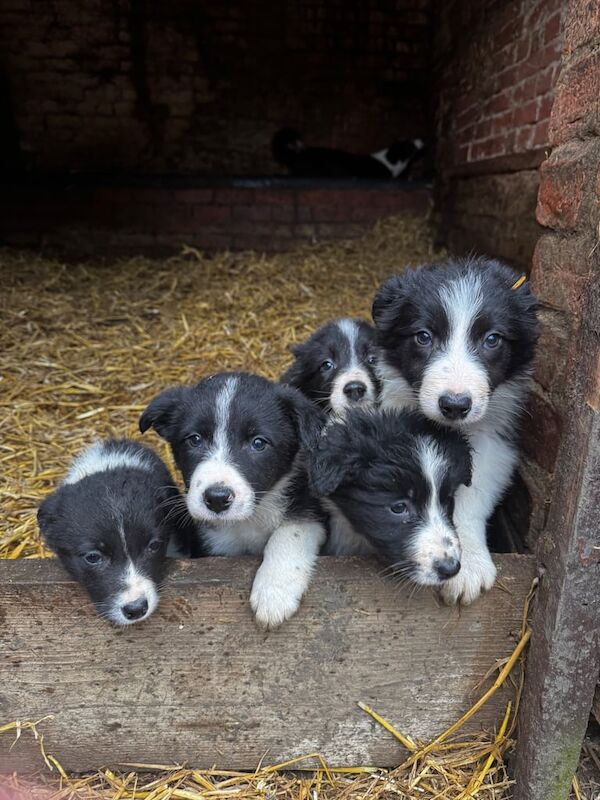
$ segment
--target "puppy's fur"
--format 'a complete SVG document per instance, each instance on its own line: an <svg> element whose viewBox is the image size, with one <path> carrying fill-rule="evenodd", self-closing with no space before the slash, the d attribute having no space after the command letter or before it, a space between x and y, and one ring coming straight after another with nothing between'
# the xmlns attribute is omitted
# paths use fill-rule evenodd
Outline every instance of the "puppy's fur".
<svg viewBox="0 0 600 800"><path fill-rule="evenodd" d="M48 546L55 551L63 565L73 577L87 589L100 615L121 626L141 621L151 615L158 604L160 584L165 575L167 547L172 538L184 550L193 546L194 527L172 518L172 512L180 495L166 466L154 452L134 442L126 440L110 440L92 445L75 460L62 485L43 501L38 511L39 526Z"/></svg>
<svg viewBox="0 0 600 800"><path fill-rule="evenodd" d="M192 518L201 521L208 551L215 555L263 554L263 561L255 578L250 601L259 623L265 627L275 627L294 614L308 585L316 558L326 535L321 509L309 494L300 450L314 446L324 421L321 411L298 391L246 373L223 373L202 380L193 387L180 386L167 390L153 399L139 420L142 433L152 426L171 446L175 460L185 480L187 505Z"/></svg>
<svg viewBox="0 0 600 800"><path fill-rule="evenodd" d="M379 368L383 383L382 402L383 407L417 409L437 423L462 430L468 437L474 457L472 486L458 490L454 518L462 548L462 569L443 588L442 593L447 602L469 603L494 584L496 572L486 544L486 523L508 486L518 459L518 427L528 389L537 334L536 302L526 283L513 290L518 275L502 263L488 258L468 258L427 265L391 278L382 285L374 299L373 312L381 353Z"/></svg>
<svg viewBox="0 0 600 800"><path fill-rule="evenodd" d="M346 409L357 405L371 406L377 401L380 385L376 370L375 331L367 322L359 319L339 319L322 326L308 339L292 348L295 360L280 379L282 383L298 388L310 399L318 404L327 412L343 413Z"/></svg>
<svg viewBox="0 0 600 800"><path fill-rule="evenodd" d="M272 153L276 162L286 166L292 176L308 178L355 178L374 179L407 178L412 165L424 154L425 145L422 139L404 140L397 140L389 147L370 154L356 154L334 148L322 147L307 147L299 133L291 128L283 128L274 135L272 142Z"/></svg>
<svg viewBox="0 0 600 800"><path fill-rule="evenodd" d="M309 476L315 492L328 500L327 504L331 512L331 528L327 551L335 555L374 552L398 575L422 585L438 586L460 570L460 545L452 520L454 496L459 486L470 484L471 458L467 442L459 433L441 428L413 412L353 410L327 428L318 446L309 456Z"/></svg>

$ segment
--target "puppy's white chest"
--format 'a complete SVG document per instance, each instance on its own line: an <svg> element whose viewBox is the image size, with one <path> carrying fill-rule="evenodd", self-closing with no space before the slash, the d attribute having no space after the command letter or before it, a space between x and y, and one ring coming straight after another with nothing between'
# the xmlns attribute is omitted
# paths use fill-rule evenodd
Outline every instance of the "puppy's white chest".
<svg viewBox="0 0 600 800"><path fill-rule="evenodd" d="M205 530L205 539L210 553L214 555L230 556L243 555L261 555L271 534L272 530L251 520L210 527Z"/></svg>

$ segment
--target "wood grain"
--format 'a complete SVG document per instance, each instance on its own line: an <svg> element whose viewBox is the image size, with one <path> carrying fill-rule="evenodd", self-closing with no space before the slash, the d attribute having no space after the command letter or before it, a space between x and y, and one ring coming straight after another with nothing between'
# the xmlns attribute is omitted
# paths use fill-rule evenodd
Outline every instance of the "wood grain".
<svg viewBox="0 0 600 800"><path fill-rule="evenodd" d="M119 630L96 617L83 591L52 561L0 562L0 722L55 716L43 725L45 747L73 772L130 762L179 763L253 770L261 758L271 763L318 750L333 765L396 765L404 755L400 744L356 707L362 699L407 734L428 739L441 732L474 702L474 687L496 660L506 657L516 645L524 601L535 568L532 557L505 554L496 558L500 583L475 605L460 611L439 606L432 592L424 589L414 595L380 576L380 567L367 559L322 558L299 614L277 631L266 634L256 627L247 602L256 562L250 559L208 559L177 564L156 614L143 624ZM25 734L11 751L12 734L0 735L0 771L36 769L41 764L37 744ZM476 717L471 727L493 729L503 714L507 695L501 692Z"/></svg>

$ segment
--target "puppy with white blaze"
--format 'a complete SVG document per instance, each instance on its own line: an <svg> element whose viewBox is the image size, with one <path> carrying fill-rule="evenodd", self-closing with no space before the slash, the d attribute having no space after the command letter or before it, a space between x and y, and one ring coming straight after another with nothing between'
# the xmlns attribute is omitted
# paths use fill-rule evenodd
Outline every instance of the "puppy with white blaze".
<svg viewBox="0 0 600 800"><path fill-rule="evenodd" d="M351 410L341 420L335 422L326 429L318 445L308 457L311 484L330 512L330 534L327 551L334 554L375 553L397 575L421 585L441 586L461 571L461 547L452 519L454 496L459 487L470 483L471 459L468 443L458 432L442 429L415 412Z"/></svg>
<svg viewBox="0 0 600 800"><path fill-rule="evenodd" d="M536 301L529 288L509 267L495 260L479 257L426 265L388 279L377 292L373 305L373 317L378 333L381 357L379 368L383 384L382 406L418 410L435 422L466 433L473 452L473 474L471 486L458 489L453 517L462 547L461 571L441 588L446 603L470 603L493 585L497 574L486 543L486 523L509 485L518 460L519 425L528 391L537 336Z"/></svg>
<svg viewBox="0 0 600 800"><path fill-rule="evenodd" d="M60 487L43 501L38 511L38 522L45 540L67 570L88 592L99 614L115 624L124 626L139 622L151 616L159 601L159 588L167 569L167 549L170 544L187 551L194 548L195 524L177 517L177 503L183 501L167 467L157 455L149 449L130 440L110 440L95 443L76 459Z"/></svg>
<svg viewBox="0 0 600 800"><path fill-rule="evenodd" d="M142 433L152 426L170 445L186 486L186 501L191 516L202 523L202 532L209 553L215 555L262 555L263 559L254 581L250 601L258 622L266 628L276 627L295 613L308 586L316 559L326 534L322 511L309 492L302 451L315 445L324 422L322 412L298 391L247 373L222 373L202 380L196 385L171 388L154 398L140 417L140 428Z"/></svg>
<svg viewBox="0 0 600 800"><path fill-rule="evenodd" d="M342 413L348 408L356 406L371 406L376 403L379 392L379 381L376 371L375 331L366 321L358 319L339 319L324 325L305 341L291 348L295 358L292 364L279 380L283 383L297 388L328 412Z"/></svg>

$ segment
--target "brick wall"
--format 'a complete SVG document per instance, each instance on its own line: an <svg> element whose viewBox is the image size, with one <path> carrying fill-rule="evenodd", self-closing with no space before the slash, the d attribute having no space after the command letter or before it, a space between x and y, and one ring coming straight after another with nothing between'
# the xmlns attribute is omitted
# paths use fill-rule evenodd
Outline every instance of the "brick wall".
<svg viewBox="0 0 600 800"><path fill-rule="evenodd" d="M430 40L430 0L299 0L222 2L206 0L116 0L84 3L80 0L4 0L0 6L0 166L41 171L64 171L144 173L267 174L277 171L270 154L270 137L281 124L297 124L314 143L370 151L401 135L422 135L426 129Z"/></svg>
<svg viewBox="0 0 600 800"><path fill-rule="evenodd" d="M528 271L539 230L534 214L539 183L538 170L549 144L548 126L554 97L554 87L560 70L563 4L560 0L446 0L436 5L435 54L434 74L437 93L436 131L438 140L437 163L439 175L437 198L440 220L450 246L460 252L473 249L502 257Z"/></svg>
<svg viewBox="0 0 600 800"><path fill-rule="evenodd" d="M146 253L152 255L173 254L185 244L209 251L224 249L238 250L249 249L272 252L286 250L298 244L358 236L380 219L397 214L426 214L431 208L431 190L414 185L396 187L392 184L322 183L317 189L307 181L294 181L289 179L221 181L196 180L138 181L136 185L102 184L80 180L57 186L54 181L48 185L10 185L0 190L0 243L13 246L41 248L79 257L105 255Z"/></svg>
<svg viewBox="0 0 600 800"><path fill-rule="evenodd" d="M532 414L526 441L527 460L523 469L529 488L536 499L533 526L534 533L543 528L563 423L571 405L567 387L579 334L580 321L590 292L598 292L600 288L592 279L594 264L597 273L600 256L600 95L598 88L600 69L600 7L595 0L570 0L564 46L563 65L556 88L556 97L550 121L549 138L552 153L542 166L537 218L543 229L533 257L532 283L541 303L542 336L538 350L535 391L531 407ZM589 386L587 402L596 408L599 401L600 381ZM596 319L596 332L600 337L600 321Z"/></svg>

